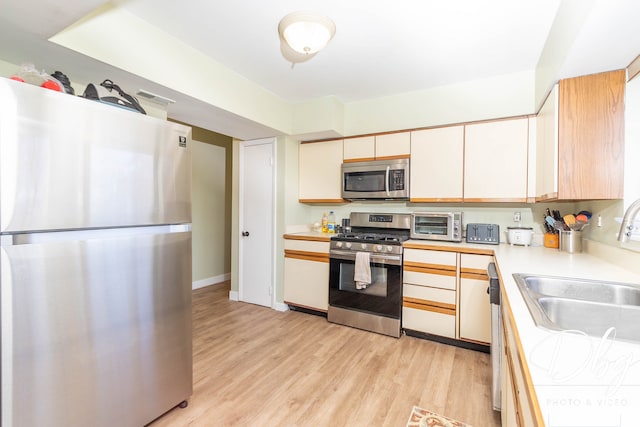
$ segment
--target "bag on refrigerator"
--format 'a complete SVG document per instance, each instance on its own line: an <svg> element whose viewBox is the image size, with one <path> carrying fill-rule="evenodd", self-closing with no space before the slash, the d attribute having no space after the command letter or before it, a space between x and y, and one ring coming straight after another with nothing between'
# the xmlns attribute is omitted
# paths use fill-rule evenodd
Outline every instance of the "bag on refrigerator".
<svg viewBox="0 0 640 427"><path fill-rule="evenodd" d="M146 112L140 104L137 99L123 91L120 87L107 78L98 86L91 84L87 85L82 97L98 101L104 103L117 106L144 114L146 114Z"/></svg>

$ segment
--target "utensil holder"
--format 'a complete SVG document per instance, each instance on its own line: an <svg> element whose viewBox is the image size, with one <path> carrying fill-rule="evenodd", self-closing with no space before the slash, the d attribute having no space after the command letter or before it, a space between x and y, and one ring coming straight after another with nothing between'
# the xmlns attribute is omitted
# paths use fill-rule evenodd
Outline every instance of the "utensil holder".
<svg viewBox="0 0 640 427"><path fill-rule="evenodd" d="M562 230L564 231L560 231L559 246L559 250L570 253L577 253L582 251L582 232L572 230L566 231Z"/></svg>
<svg viewBox="0 0 640 427"><path fill-rule="evenodd" d="M557 233L553 233L549 232L544 234L543 241L544 247L553 248L559 248L559 237Z"/></svg>

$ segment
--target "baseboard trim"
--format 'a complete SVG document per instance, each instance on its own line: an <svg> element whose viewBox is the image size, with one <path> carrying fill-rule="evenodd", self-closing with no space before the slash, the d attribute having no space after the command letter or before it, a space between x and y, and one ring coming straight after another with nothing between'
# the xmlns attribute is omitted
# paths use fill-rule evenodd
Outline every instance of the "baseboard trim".
<svg viewBox="0 0 640 427"><path fill-rule="evenodd" d="M478 343L466 341L445 337L440 336L419 331L412 330L408 329L404 329L404 333L408 336L416 338L424 339L429 340L467 349L485 353L490 353L490 346Z"/></svg>
<svg viewBox="0 0 640 427"><path fill-rule="evenodd" d="M215 284L217 284L225 281L230 280L231 275L229 272L224 274L210 277L192 282L192 290L200 289L201 288Z"/></svg>
<svg viewBox="0 0 640 427"><path fill-rule="evenodd" d="M234 301L239 301L239 293L240 292L231 290L230 292L229 290L229 300Z"/></svg>

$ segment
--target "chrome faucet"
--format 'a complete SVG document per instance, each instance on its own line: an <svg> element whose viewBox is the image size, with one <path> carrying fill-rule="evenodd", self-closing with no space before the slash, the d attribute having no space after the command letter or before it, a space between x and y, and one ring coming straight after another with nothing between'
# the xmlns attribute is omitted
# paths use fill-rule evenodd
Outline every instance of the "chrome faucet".
<svg viewBox="0 0 640 427"><path fill-rule="evenodd" d="M627 209L624 215L618 236L618 241L623 242L628 242L632 233L634 229L634 222L637 216L640 211L640 198L631 204Z"/></svg>

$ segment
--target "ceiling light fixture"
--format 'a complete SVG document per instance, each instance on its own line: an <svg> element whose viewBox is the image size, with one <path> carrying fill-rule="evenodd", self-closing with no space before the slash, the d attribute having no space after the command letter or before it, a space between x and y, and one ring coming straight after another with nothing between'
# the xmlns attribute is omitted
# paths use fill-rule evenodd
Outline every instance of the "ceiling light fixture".
<svg viewBox="0 0 640 427"><path fill-rule="evenodd" d="M278 30L281 42L281 50L286 59L293 63L306 61L315 55L319 51L324 48L333 37L335 33L336 27L332 20L325 16L307 12L294 12L285 16L280 22L278 26Z"/></svg>

